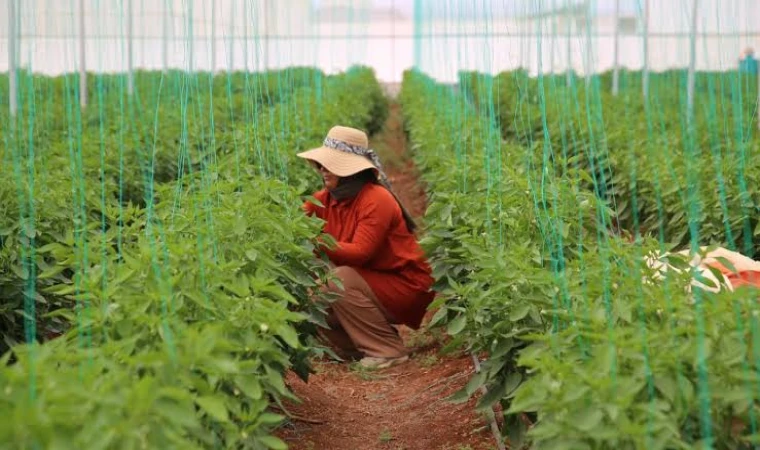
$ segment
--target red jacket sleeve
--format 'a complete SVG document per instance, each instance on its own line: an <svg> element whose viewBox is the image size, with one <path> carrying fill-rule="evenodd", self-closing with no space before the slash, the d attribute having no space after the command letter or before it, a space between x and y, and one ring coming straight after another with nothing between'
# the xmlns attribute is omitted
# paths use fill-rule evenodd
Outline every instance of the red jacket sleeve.
<svg viewBox="0 0 760 450"><path fill-rule="evenodd" d="M307 201L303 204L302 208L306 214L306 215L311 216L316 212L316 205L308 201Z"/></svg>
<svg viewBox="0 0 760 450"><path fill-rule="evenodd" d="M361 205L356 231L351 242L337 242L337 248L332 250L324 249L327 255L334 264L360 267L370 261L385 242L393 220L395 203L384 196L374 196Z"/></svg>

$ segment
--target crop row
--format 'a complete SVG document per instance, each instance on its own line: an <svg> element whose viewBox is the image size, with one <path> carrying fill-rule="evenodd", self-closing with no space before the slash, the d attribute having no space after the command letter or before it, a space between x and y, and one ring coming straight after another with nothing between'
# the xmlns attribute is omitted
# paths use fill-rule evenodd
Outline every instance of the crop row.
<svg viewBox="0 0 760 450"><path fill-rule="evenodd" d="M738 448L757 438L759 363L756 343L759 309L754 294L747 290L714 294L697 289L689 293L690 274L671 272L660 278L644 261L662 247L656 239L641 237L631 242L610 232L608 225L612 212L603 198L576 181L592 179L586 167L570 167L565 173L555 170L549 154L516 142L502 141L497 125L462 96L418 72L406 72L401 93L407 132L431 195L424 245L431 257L440 296L430 325L445 328L452 339L451 346L460 346L486 358L481 369L456 397L464 400L485 385L488 392L477 402L480 409L500 404L503 415L503 431L513 449L529 441L537 448L607 449ZM685 260L670 256L670 265L685 268Z"/></svg>
<svg viewBox="0 0 760 450"><path fill-rule="evenodd" d="M576 83L569 86L555 77L531 78L516 72L491 76L468 73L462 75L464 90L480 111L497 121L504 139L535 151L538 156L549 151L552 169L561 174L571 167L586 169L590 179L582 183L603 197L615 213L609 227L656 237L668 248L679 248L688 244L692 238L704 245L720 244L752 256L760 253L760 197L752 187L760 183L760 139L757 132L757 77L735 73L698 75L693 119L689 120L686 107L685 74L678 72L653 75L648 100L641 95L640 73L625 74L626 83L618 96L612 96L607 85Z"/></svg>
<svg viewBox="0 0 760 450"><path fill-rule="evenodd" d="M215 123L216 142L209 148L200 135L187 136L183 111L159 110L145 136L127 142L148 146L144 153L131 145L111 146L126 133L117 123L135 126L135 119L118 115L82 124L83 142L21 144L9 138L3 150L10 163L3 165L0 189L3 200L0 286L5 317L3 329L23 323L28 341L54 330L60 335L43 343L15 343L3 357L0 440L14 448L285 448L285 444L269 433L283 418L269 410L270 403L293 397L284 384L284 372L290 368L305 379L311 370L307 358L322 351L312 338L317 325L323 322L323 305L306 301L308 290L327 275L326 263L313 257L312 242L321 228L316 220L301 214L302 196L315 175L293 156L297 150L319 145L326 130L336 122L371 129L385 109L381 88L369 69L358 68L325 79L323 84L301 86L290 93L287 100L261 109L256 122ZM124 201L123 192L128 183L142 190L141 202ZM53 128L67 129L72 116L60 116ZM223 106L227 93L215 91L212 103ZM45 135L45 130L28 130L25 122L17 129ZM121 166L109 166L115 153ZM9 342L18 337L12 330L5 337ZM175 176L158 179L162 170ZM119 106L110 104L105 109L118 112Z"/></svg>
<svg viewBox="0 0 760 450"><path fill-rule="evenodd" d="M146 207L149 200L155 200L156 186L177 181L175 190L165 194L180 202L184 188L199 183L210 188L217 177L234 175L241 183L255 174L289 180L302 191L313 179L302 163L288 168L294 159L293 150L321 140L321 134L332 125L332 120L375 127L376 105L382 110L382 95L376 82L374 91L367 87L367 71L360 69L357 74L342 74L327 78L322 87L302 86L289 96L290 101L263 108L252 120L216 121L212 133L201 130L205 122L191 119L185 111L169 108L155 112L150 127L143 127L130 115L122 115L120 101L104 106L102 115L88 111L97 119L80 128L72 115L60 115L54 128L21 117L15 143L10 132L12 122L8 119L3 149L4 169L0 192L5 208L0 234L4 243L2 257L3 267L1 287L6 300L1 311L5 342L20 337L18 333L20 294L26 282L18 275L22 264L21 243L25 241L24 226L19 218L34 213L34 230L31 236L38 247L63 239L75 220L117 233L117 248L123 243L122 229L131 223L130 211ZM369 89L367 106L358 107L355 100L345 93L354 89ZM227 98L225 92L217 92L206 103L224 104ZM43 287L53 280L41 280ZM322 102L322 98L332 98L331 102ZM29 191L18 190L25 185ZM24 201L31 196L34 202Z"/></svg>

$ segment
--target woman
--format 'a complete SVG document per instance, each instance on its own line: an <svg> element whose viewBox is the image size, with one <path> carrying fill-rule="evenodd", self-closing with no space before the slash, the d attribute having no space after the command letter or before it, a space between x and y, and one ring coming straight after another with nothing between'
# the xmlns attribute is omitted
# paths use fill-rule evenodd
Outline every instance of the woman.
<svg viewBox="0 0 760 450"><path fill-rule="evenodd" d="M324 290L337 294L338 299L331 304L328 322L331 328L324 333L333 345L350 354L363 356L359 364L369 368L384 368L406 361L408 357L401 337L393 326L403 324L417 330L434 295L431 289L433 281L430 268L414 235L415 222L391 190L376 154L369 148L366 134L358 129L336 126L331 129L321 147L297 154L313 163L320 172L325 187L313 195L323 206L306 201L304 207L308 214L317 216L325 221L324 230L338 243L335 249L321 248L335 267L334 274L340 281L343 289L330 282Z"/></svg>

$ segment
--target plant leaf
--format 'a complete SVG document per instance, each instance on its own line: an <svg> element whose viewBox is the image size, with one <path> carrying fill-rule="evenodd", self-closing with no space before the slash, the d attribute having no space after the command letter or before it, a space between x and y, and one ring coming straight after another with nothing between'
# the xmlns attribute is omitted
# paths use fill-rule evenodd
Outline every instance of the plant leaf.
<svg viewBox="0 0 760 450"><path fill-rule="evenodd" d="M241 391L247 395L254 400L258 400L262 398L263 393L263 389L257 378L253 375L248 374L246 375L242 375L235 378L235 383Z"/></svg>
<svg viewBox="0 0 760 450"><path fill-rule="evenodd" d="M716 257L715 259L722 265L733 273L736 274L738 271L732 262L727 259L724 257Z"/></svg>
<svg viewBox="0 0 760 450"><path fill-rule="evenodd" d="M573 414L573 422L577 428L586 432L590 431L600 424L603 418L603 414L598 408L589 407L588 408L578 411Z"/></svg>
<svg viewBox="0 0 760 450"><path fill-rule="evenodd" d="M276 437L272 436L261 436L257 439L268 448L274 450L287 450L287 446L285 442Z"/></svg>
<svg viewBox="0 0 760 450"><path fill-rule="evenodd" d="M300 344L295 329L288 325L282 325L277 328L277 333L286 343L286 344L295 349L300 348Z"/></svg>
<svg viewBox="0 0 760 450"><path fill-rule="evenodd" d="M285 417L281 415L277 414L269 413L262 413L259 417L258 421L262 424L271 425L276 425L280 424Z"/></svg>
<svg viewBox="0 0 760 450"><path fill-rule="evenodd" d="M519 321L528 315L530 308L529 304L524 303L524 304L518 306L514 309L510 315L510 320L513 322Z"/></svg>
<svg viewBox="0 0 760 450"><path fill-rule="evenodd" d="M464 328L466 324L466 317L463 315L459 315L448 324L447 330L448 334L453 336L459 334Z"/></svg>
<svg viewBox="0 0 760 450"><path fill-rule="evenodd" d="M196 399L197 404L213 418L221 422L228 422L229 418L227 409L222 399L217 396L201 396Z"/></svg>

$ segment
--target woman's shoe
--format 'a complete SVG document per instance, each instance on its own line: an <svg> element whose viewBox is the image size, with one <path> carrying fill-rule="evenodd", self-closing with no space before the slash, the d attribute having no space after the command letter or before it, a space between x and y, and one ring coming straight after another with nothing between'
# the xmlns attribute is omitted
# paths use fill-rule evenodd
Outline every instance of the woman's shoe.
<svg viewBox="0 0 760 450"><path fill-rule="evenodd" d="M404 356L392 358L372 357L367 356L361 359L359 363L362 367L369 369L381 369L388 368L407 361L409 358L408 356Z"/></svg>

